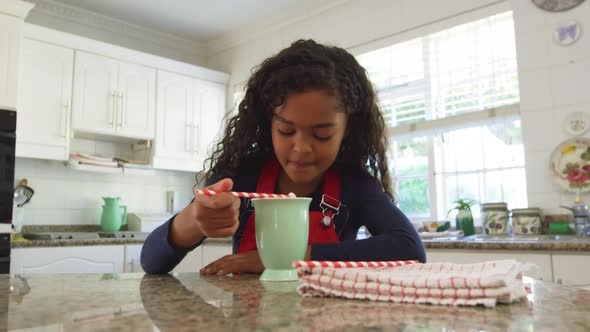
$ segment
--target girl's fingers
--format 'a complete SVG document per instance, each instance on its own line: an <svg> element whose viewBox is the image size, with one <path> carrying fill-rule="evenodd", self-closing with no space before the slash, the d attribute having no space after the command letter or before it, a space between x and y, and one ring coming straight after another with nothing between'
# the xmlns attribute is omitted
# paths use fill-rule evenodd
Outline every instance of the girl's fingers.
<svg viewBox="0 0 590 332"><path fill-rule="evenodd" d="M236 197L235 197L229 193L220 193L215 195L211 196L202 195L198 194L195 197L195 202L201 206L212 209L220 209L233 206L235 200L240 200Z"/></svg>
<svg viewBox="0 0 590 332"><path fill-rule="evenodd" d="M209 220L219 219L230 218L238 217L238 210L231 207L226 208L222 209L210 209L202 207L198 207L196 212L196 216L198 219Z"/></svg>
<svg viewBox="0 0 590 332"><path fill-rule="evenodd" d="M228 261L231 261L231 255L229 255L221 258L209 264L200 270L201 273L207 275L216 274L225 267L232 264L228 264Z"/></svg>

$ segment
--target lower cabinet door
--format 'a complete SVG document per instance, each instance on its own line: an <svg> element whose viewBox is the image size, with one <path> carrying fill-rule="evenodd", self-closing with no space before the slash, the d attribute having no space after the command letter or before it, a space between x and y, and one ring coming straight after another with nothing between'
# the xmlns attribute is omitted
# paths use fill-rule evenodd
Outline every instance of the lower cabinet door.
<svg viewBox="0 0 590 332"><path fill-rule="evenodd" d="M140 244L136 245L125 245L125 259L124 272L144 272L142 268L140 260L141 254L141 250L143 245Z"/></svg>
<svg viewBox="0 0 590 332"><path fill-rule="evenodd" d="M560 254L553 254L552 257L553 266L554 272L554 282L559 284L583 288L585 289L590 287L590 255L570 254L566 253Z"/></svg>
<svg viewBox="0 0 590 332"><path fill-rule="evenodd" d="M540 280L551 282L553 278L552 266L550 253L534 253L519 251L494 251L472 250L457 250L453 249L447 250L437 250L427 249L427 262L431 263L438 262L448 262L464 264L469 264L495 260L499 260L514 259L522 263L529 263L528 269L524 273L525 276L531 277Z"/></svg>
<svg viewBox="0 0 590 332"><path fill-rule="evenodd" d="M220 243L210 242L204 244L203 249L203 266L205 266L224 256L232 254L232 243Z"/></svg>
<svg viewBox="0 0 590 332"><path fill-rule="evenodd" d="M198 272L203 266L203 244L193 250L187 254L181 262L174 268L172 272Z"/></svg>
<svg viewBox="0 0 590 332"><path fill-rule="evenodd" d="M11 268L10 272L14 274L48 274L71 273L122 273L124 270L124 246L87 246L28 248L22 248L12 249L11 254Z"/></svg>

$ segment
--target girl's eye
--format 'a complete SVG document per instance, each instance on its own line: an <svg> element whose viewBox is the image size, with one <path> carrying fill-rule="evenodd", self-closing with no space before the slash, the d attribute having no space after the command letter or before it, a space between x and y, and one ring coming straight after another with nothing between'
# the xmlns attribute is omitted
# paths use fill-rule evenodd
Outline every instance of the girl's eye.
<svg viewBox="0 0 590 332"><path fill-rule="evenodd" d="M315 134L314 133L314 138L320 141L327 141L331 139L333 137L329 136L322 136Z"/></svg>
<svg viewBox="0 0 590 332"><path fill-rule="evenodd" d="M278 129L279 134L281 134L283 136L291 136L296 132L294 131L285 131Z"/></svg>
<svg viewBox="0 0 590 332"><path fill-rule="evenodd" d="M317 128L319 129L314 129L313 134L314 138L320 141L327 141L331 139L333 135L333 130L329 128Z"/></svg>

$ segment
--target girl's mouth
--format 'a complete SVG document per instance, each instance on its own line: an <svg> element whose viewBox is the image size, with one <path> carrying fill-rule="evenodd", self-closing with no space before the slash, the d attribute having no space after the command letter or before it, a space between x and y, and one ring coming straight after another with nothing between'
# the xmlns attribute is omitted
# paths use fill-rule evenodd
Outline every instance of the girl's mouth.
<svg viewBox="0 0 590 332"><path fill-rule="evenodd" d="M314 164L310 162L309 162L289 161L291 162L289 162L295 169L300 170L302 170L310 167Z"/></svg>

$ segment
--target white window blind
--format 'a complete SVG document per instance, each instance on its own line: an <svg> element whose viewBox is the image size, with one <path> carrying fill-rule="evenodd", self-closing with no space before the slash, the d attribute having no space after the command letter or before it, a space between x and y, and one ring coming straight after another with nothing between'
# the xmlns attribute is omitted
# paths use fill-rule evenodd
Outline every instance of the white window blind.
<svg viewBox="0 0 590 332"><path fill-rule="evenodd" d="M391 139L392 170L396 176L396 189L400 208L413 219L420 220L446 218L451 202L459 198L473 199L481 202L504 201L509 202L509 208L526 207L526 186L524 174L524 156L519 117L519 100L518 77L512 12L507 12L359 55L358 60L366 69L376 89ZM480 215L475 207L475 216Z"/></svg>
<svg viewBox="0 0 590 332"><path fill-rule="evenodd" d="M388 126L392 127L420 121L450 117L456 115L490 109L504 105L517 104L519 100L517 65L512 14L508 12L446 30L360 55L357 59L367 70L377 90Z"/></svg>

